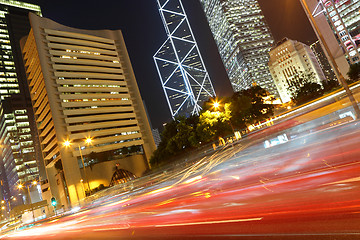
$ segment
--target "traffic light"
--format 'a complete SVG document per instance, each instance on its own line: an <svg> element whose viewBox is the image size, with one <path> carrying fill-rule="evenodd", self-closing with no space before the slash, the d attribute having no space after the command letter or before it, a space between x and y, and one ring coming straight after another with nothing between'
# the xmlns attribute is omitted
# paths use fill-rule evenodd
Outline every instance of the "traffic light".
<svg viewBox="0 0 360 240"><path fill-rule="evenodd" d="M53 198L52 196L51 201L51 205L55 207L57 204L57 202L54 196Z"/></svg>

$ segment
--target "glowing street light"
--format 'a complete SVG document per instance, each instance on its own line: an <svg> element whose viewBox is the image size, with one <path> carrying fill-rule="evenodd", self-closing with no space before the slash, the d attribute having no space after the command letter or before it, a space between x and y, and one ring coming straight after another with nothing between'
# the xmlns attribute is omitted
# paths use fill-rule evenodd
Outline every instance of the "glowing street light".
<svg viewBox="0 0 360 240"><path fill-rule="evenodd" d="M25 186L27 189L29 197L29 200L32 211L33 220L35 221L34 210L32 205L32 201L31 197L30 188L31 184L25 185L27 184L22 185L21 183L19 184L18 184L17 188L20 190L21 189ZM32 186L33 184L34 186L37 185L37 181L35 180L33 180L32 182ZM16 200L16 198L13 199Z"/></svg>
<svg viewBox="0 0 360 240"><path fill-rule="evenodd" d="M215 109L216 110L220 107L220 103L216 101L213 103L214 110Z"/></svg>

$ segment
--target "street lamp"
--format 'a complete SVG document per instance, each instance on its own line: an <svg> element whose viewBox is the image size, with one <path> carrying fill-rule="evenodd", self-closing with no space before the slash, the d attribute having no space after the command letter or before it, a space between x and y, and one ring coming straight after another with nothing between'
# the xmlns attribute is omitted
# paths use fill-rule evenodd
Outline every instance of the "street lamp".
<svg viewBox="0 0 360 240"><path fill-rule="evenodd" d="M216 101L214 103L213 101L213 106L216 111L220 106L220 103Z"/></svg>
<svg viewBox="0 0 360 240"><path fill-rule="evenodd" d="M87 182L87 186L89 191L90 194L91 192L91 190L87 175L85 166L83 157L80 145L78 142L78 147L82 163L84 172L85 180ZM66 140L63 145L66 147L70 147L72 143L68 140ZM86 138L85 141L86 144L91 144L92 140L91 138ZM85 195L86 197L86 194Z"/></svg>
<svg viewBox="0 0 360 240"><path fill-rule="evenodd" d="M31 207L33 219L35 222L34 210L32 205L32 201L31 197L30 188L31 184L23 184L26 185L27 190L28 192L30 205ZM21 183L17 186L19 190L23 188L24 187ZM33 186L36 186L37 185L37 181L35 180L33 180L32 183Z"/></svg>
<svg viewBox="0 0 360 240"><path fill-rule="evenodd" d="M214 100L212 103L212 105L213 109L217 112L220 112L220 110L221 105L219 101L218 100ZM229 116L228 121L228 122L231 127L234 134L235 134L235 130L232 124L231 120L231 116ZM224 111L226 115L226 108L224 105ZM216 110L218 110L219 108L219 111Z"/></svg>

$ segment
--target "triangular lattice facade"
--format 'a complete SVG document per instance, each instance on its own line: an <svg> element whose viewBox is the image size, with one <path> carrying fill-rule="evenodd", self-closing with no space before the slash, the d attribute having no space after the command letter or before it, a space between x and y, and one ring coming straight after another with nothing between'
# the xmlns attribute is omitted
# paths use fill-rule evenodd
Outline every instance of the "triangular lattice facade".
<svg viewBox="0 0 360 240"><path fill-rule="evenodd" d="M172 116L183 115L188 116L194 114L198 114L201 109L202 103L210 98L215 96L215 92L199 51L182 5L181 0L158 0L159 9L168 37L168 38L156 53L154 59L170 109Z"/></svg>

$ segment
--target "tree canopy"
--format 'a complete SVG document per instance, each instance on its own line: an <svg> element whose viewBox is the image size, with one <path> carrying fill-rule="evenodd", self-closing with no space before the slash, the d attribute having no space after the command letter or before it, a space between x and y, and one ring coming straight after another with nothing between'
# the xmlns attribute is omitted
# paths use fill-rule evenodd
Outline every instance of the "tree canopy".
<svg viewBox="0 0 360 240"><path fill-rule="evenodd" d="M317 98L322 96L324 93L324 89L321 84L316 83L315 74L314 72L301 72L299 76L299 86L293 94L293 101L298 105L300 105Z"/></svg>
<svg viewBox="0 0 360 240"><path fill-rule="evenodd" d="M350 65L350 66L349 70L347 74L351 82L354 82L359 80L360 78L360 62L358 63L357 63Z"/></svg>
<svg viewBox="0 0 360 240"><path fill-rule="evenodd" d="M298 106L299 105L300 105L317 98L322 96L324 94L324 90L320 84L312 82L308 82L310 83L306 83L301 87L299 88L295 95L294 100Z"/></svg>
<svg viewBox="0 0 360 240"><path fill-rule="evenodd" d="M182 117L178 117L166 125L162 135L162 140L157 149L149 161L152 166L156 166L173 161L174 157L188 150L192 150L199 146L216 140L220 137L225 137L231 134L236 130L240 130L245 128L249 125L263 120L273 115L273 105L265 103L265 99L270 95L267 91L258 86L235 93L230 98L210 99L204 103L203 109L198 116L194 115L188 118Z"/></svg>

